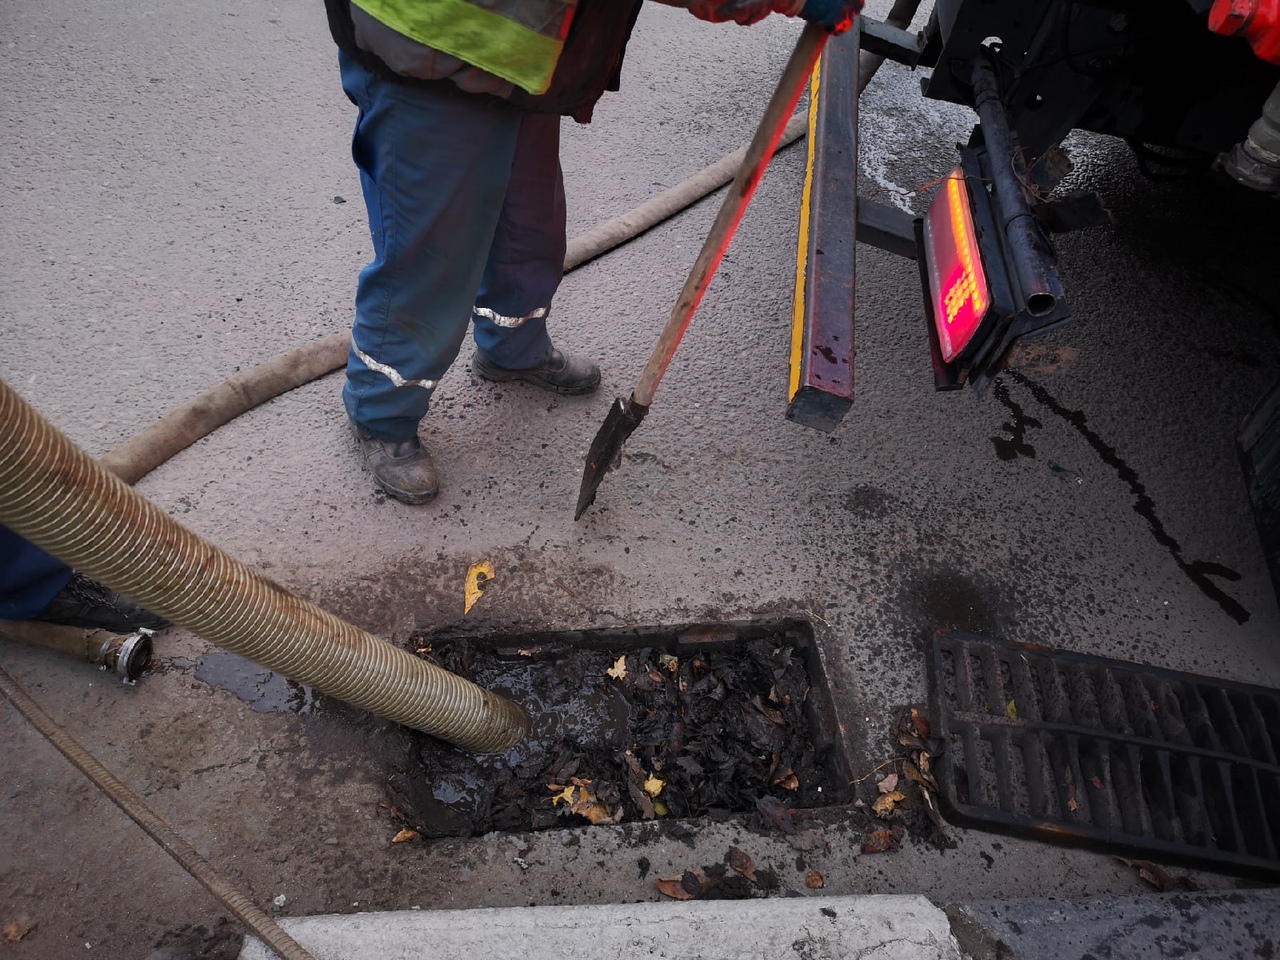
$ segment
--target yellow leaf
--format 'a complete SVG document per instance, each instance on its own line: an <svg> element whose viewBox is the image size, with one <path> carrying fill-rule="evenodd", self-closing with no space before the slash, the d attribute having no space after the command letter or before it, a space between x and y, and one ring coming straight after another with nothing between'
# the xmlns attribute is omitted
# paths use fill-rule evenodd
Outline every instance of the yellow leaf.
<svg viewBox="0 0 1280 960"><path fill-rule="evenodd" d="M643 784L645 792L651 797L656 798L662 792L666 782L650 774Z"/></svg>
<svg viewBox="0 0 1280 960"><path fill-rule="evenodd" d="M669 814L669 809L663 801L655 801L653 805L656 816L665 816Z"/></svg>
<svg viewBox="0 0 1280 960"><path fill-rule="evenodd" d="M561 791L551 797L553 806L563 802L572 806L575 798L576 786L570 785L562 788L556 784L548 784L549 789Z"/></svg>
<svg viewBox="0 0 1280 960"><path fill-rule="evenodd" d="M877 797L873 804L873 809L877 816L886 817L892 813L896 804L907 798L899 791L895 790Z"/></svg>
<svg viewBox="0 0 1280 960"><path fill-rule="evenodd" d="M469 613L474 605L482 595L482 585L495 578L495 571L492 562L488 560L481 560L471 565L468 570L465 583L465 598L464 615Z"/></svg>
<svg viewBox="0 0 1280 960"><path fill-rule="evenodd" d="M1006 708L1006 716L1010 719L1015 721L1018 717L1016 703L1014 700L1010 700Z"/></svg>
<svg viewBox="0 0 1280 960"><path fill-rule="evenodd" d="M419 836L417 831L403 827L391 840L392 843L401 843L413 840Z"/></svg>
<svg viewBox="0 0 1280 960"><path fill-rule="evenodd" d="M664 669L673 674L678 671L679 661L677 657L667 653L661 653L658 657L659 665Z"/></svg>
<svg viewBox="0 0 1280 960"><path fill-rule="evenodd" d="M618 658L613 667L607 669L606 672L608 676L616 680L623 680L627 676L626 661L625 655Z"/></svg>

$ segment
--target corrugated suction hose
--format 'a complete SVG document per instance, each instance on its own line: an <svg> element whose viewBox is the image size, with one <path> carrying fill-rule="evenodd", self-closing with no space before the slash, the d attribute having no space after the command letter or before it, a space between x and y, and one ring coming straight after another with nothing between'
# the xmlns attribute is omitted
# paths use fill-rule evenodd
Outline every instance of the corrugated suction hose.
<svg viewBox="0 0 1280 960"><path fill-rule="evenodd" d="M66 563L210 641L342 701L472 750L488 753L505 749L522 738L529 728L528 716L515 704L429 663L328 613L272 583L176 522L79 449L0 379L0 522Z"/></svg>

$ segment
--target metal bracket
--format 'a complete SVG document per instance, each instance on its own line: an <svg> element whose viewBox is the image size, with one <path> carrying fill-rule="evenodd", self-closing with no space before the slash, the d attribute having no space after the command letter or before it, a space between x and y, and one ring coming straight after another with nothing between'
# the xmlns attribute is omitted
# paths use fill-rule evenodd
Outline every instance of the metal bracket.
<svg viewBox="0 0 1280 960"><path fill-rule="evenodd" d="M861 29L861 47L869 53L915 68L920 62L924 47L923 35L906 31L883 22L864 17L860 19Z"/></svg>

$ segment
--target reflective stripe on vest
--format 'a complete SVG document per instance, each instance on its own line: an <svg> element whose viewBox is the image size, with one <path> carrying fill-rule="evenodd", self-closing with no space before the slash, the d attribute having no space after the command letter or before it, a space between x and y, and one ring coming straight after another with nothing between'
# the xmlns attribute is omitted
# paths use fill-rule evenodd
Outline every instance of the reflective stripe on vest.
<svg viewBox="0 0 1280 960"><path fill-rule="evenodd" d="M530 93L539 94L548 90L578 0L487 0L488 9L477 4L483 0L352 0L353 4L397 32L434 49L459 58L512 83Z"/></svg>

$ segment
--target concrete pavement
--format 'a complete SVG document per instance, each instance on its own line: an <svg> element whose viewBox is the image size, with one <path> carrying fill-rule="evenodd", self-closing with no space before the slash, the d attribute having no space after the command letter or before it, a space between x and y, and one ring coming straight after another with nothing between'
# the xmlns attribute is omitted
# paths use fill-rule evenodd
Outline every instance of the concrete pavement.
<svg viewBox="0 0 1280 960"><path fill-rule="evenodd" d="M552 321L560 344L600 358L607 378L598 396L552 400L530 388L475 383L460 365L448 374L422 432L444 474L441 499L417 510L376 497L348 443L335 376L304 387L226 426L147 477L138 488L186 524L291 588L397 643L437 628L489 633L796 615L813 622L862 776L897 751L888 733L897 707L924 700L923 639L949 625L1274 686L1280 684L1279 619L1232 450L1237 423L1280 371L1280 333L1265 210L1230 217L1191 185L1143 182L1123 145L1077 136L1075 185L1100 188L1121 225L1061 240L1060 257L1076 319L1022 368L1055 403L1013 383L1005 397L933 394L915 266L869 249L859 252L858 397L852 415L832 437L783 420L801 151L775 161L647 419L581 524L571 521L583 456L612 398L629 391L716 209L706 202L565 280ZM318 7L300 0L130 6L20 0L1 9L0 113L11 135L0 142L0 375L95 455L237 370L347 325L355 276L370 252L347 142L352 119ZM638 825L393 845L385 781L416 758L409 734L327 701L306 713L278 712L204 679L209 644L174 629L156 638L161 670L131 689L39 651L0 645L0 662L66 727L260 903L288 916L374 910L612 904L657 899L653 878L721 861L732 845L777 870L782 890L808 896L902 893L950 903L960 899L1141 894L1138 872L1109 857L959 829L950 851L913 838L894 854L860 856L858 832L837 816L812 850L737 822L699 824L684 840ZM1 919L36 923L10 951L15 958L144 957L166 937L214 929L222 910L6 708L0 710ZM642 15L619 95L606 99L592 127L564 129L572 234L623 211L739 145L749 134L798 28L783 20L745 29L705 24L653 4ZM915 76L888 66L863 100L864 189L918 206L917 189L947 170L971 120L963 110L920 102ZM1239 573L1221 586L1250 613L1239 625L1188 579L1178 561L1212 560ZM489 557L499 577L464 621L461 590L468 564ZM1066 415L1079 410L1132 474L1106 461ZM1017 434L1036 454L1003 460L995 442ZM1202 887L1236 888L1232 877L1198 874ZM1165 537L1134 509L1147 496ZM815 868L827 885L816 895L804 883Z"/></svg>

